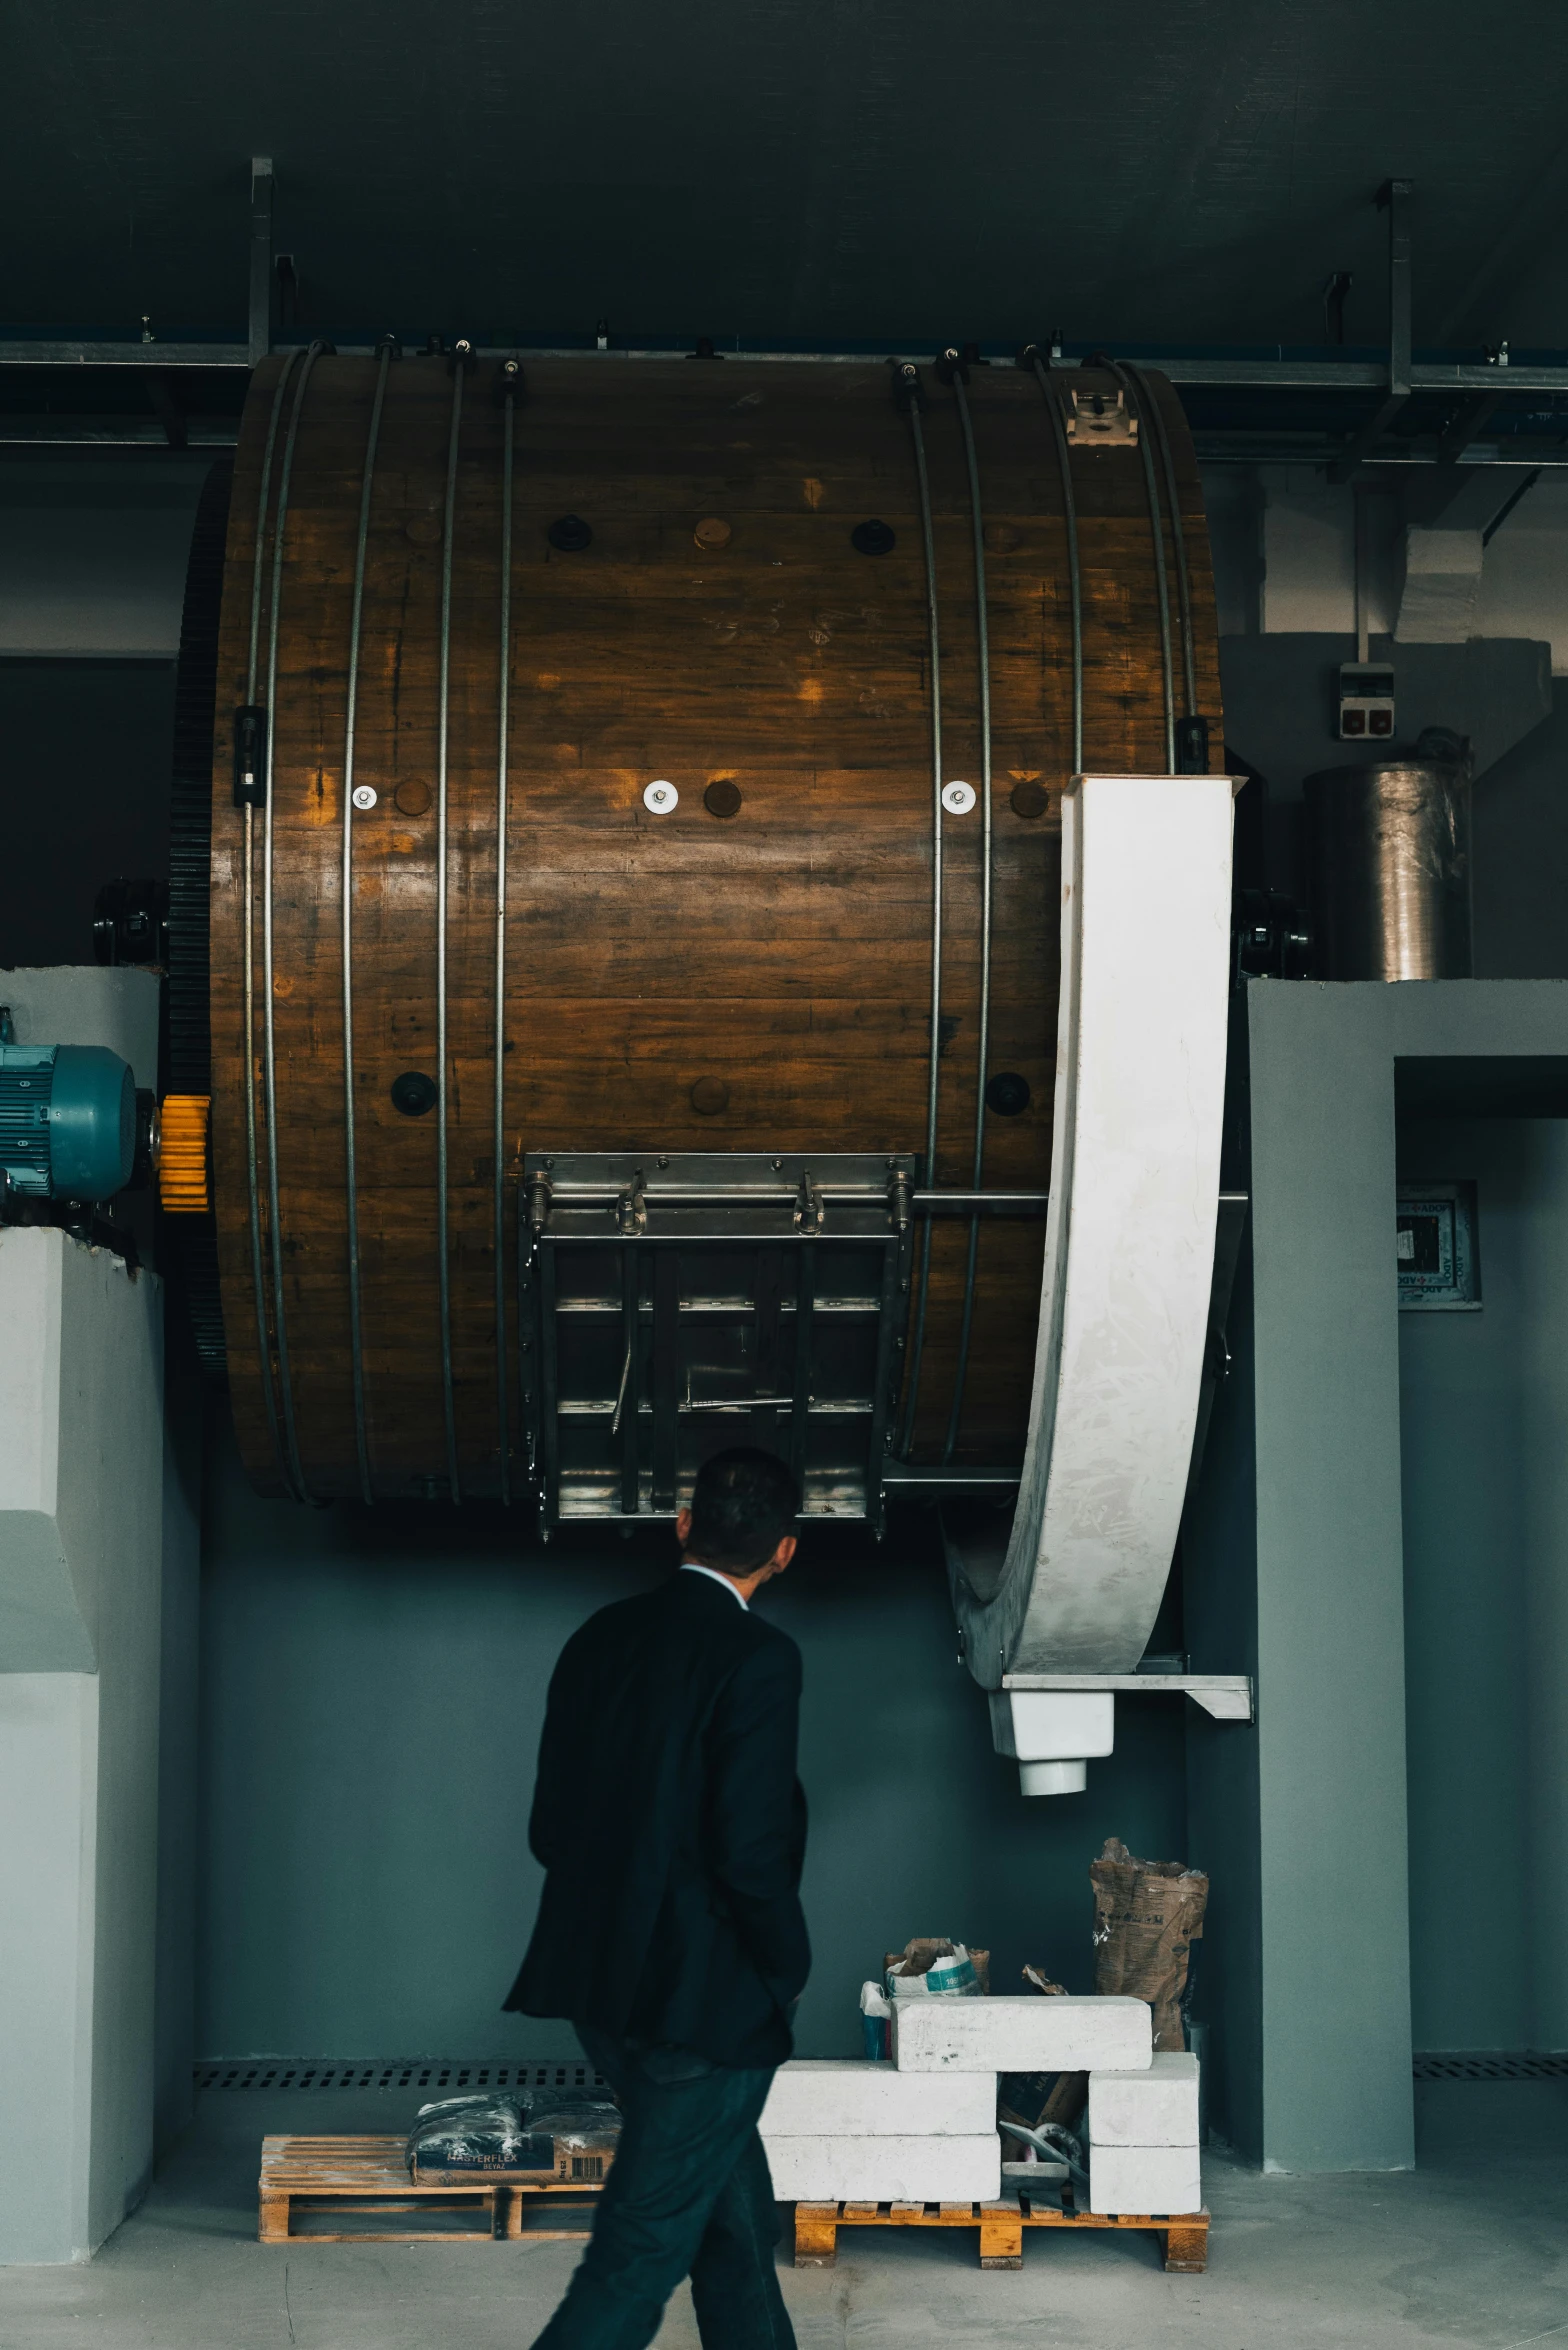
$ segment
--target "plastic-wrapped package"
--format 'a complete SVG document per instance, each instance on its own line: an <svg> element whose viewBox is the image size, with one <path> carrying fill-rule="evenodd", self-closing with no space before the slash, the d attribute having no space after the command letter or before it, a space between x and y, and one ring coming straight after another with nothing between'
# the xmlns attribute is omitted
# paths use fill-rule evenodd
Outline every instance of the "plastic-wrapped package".
<svg viewBox="0 0 1568 2350"><path fill-rule="evenodd" d="M513 2171L523 2166L523 2155L529 2140L530 2101L527 2097L480 2094L432 2102L420 2107L405 2148L405 2159L415 2177L437 2170L469 2172Z"/></svg>
<svg viewBox="0 0 1568 2350"><path fill-rule="evenodd" d="M938 1938L917 1938L906 1945L904 1952L886 1954L884 1981L889 1998L924 1997L981 1996L989 1993L988 1952Z"/></svg>
<svg viewBox="0 0 1568 2350"><path fill-rule="evenodd" d="M547 2139L552 2149L552 2176L561 2181L598 2181L607 2173L616 2151L623 2120L619 2108L610 2102L582 2098L541 2106L532 2118L531 2131L535 2145Z"/></svg>
<svg viewBox="0 0 1568 2350"><path fill-rule="evenodd" d="M622 2118L616 2105L591 2098L557 2097L528 2112L526 2100L462 2099L423 2109L406 2151L415 2183L458 2186L477 2172L521 2183L597 2183L603 2179L614 2157ZM516 2127L497 2129L496 2116L514 2115Z"/></svg>

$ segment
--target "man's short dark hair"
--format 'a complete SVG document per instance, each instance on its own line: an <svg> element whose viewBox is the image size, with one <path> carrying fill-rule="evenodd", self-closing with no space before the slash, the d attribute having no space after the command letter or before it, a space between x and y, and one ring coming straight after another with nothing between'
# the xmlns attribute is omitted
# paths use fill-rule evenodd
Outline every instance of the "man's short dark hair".
<svg viewBox="0 0 1568 2350"><path fill-rule="evenodd" d="M700 1468L691 1499L692 1521L685 1548L690 1558L732 1573L747 1574L766 1564L782 1540L792 1532L800 1509L800 1489L788 1466L774 1454L757 1447L732 1447L715 1454Z"/></svg>

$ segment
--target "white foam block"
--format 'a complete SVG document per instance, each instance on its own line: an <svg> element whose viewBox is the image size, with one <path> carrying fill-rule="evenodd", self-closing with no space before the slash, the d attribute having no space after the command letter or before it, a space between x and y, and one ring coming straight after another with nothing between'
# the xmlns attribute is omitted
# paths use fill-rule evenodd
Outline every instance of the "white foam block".
<svg viewBox="0 0 1568 2350"><path fill-rule="evenodd" d="M913 2072L982 2072L1148 2068L1152 2054L1152 2017L1148 2003L1137 1999L1034 1995L1026 1996L960 1997L894 2002L894 2052L898 2069Z"/></svg>
<svg viewBox="0 0 1568 2350"><path fill-rule="evenodd" d="M1172 2215L1196 2212L1202 2208L1199 2153L1196 2147L1090 2146L1090 2209L1104 2215L1137 2214Z"/></svg>
<svg viewBox="0 0 1568 2350"><path fill-rule="evenodd" d="M1193 2053L1157 2052L1147 2070L1095 2070L1090 2073L1088 2091L1089 2136L1094 2145L1196 2148L1199 2142L1198 2110L1199 2064Z"/></svg>
<svg viewBox="0 0 1568 2350"><path fill-rule="evenodd" d="M764 2138L801 2135L824 2136L976 2135L996 2130L996 2089L991 2074L956 2072L942 2075L899 2072L890 2063L861 2060L792 2060L779 2068L758 2126Z"/></svg>
<svg viewBox="0 0 1568 2350"><path fill-rule="evenodd" d="M985 2135L938 2135L921 2137L796 2135L763 2138L776 2199L786 2201L940 2201L993 2200L1001 2193L1000 2140L994 2129Z"/></svg>

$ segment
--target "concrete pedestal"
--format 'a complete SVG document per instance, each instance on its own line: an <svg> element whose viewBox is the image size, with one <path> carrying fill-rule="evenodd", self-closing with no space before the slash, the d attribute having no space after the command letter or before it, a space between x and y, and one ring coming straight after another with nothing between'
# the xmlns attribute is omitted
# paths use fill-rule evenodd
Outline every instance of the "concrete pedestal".
<svg viewBox="0 0 1568 2350"><path fill-rule="evenodd" d="M152 2155L163 1479L161 1290L155 1278L51 1229L0 1229L0 1792L0 2103L8 2119L0 2146L0 2263L84 2260L141 2198Z"/></svg>
<svg viewBox="0 0 1568 2350"><path fill-rule="evenodd" d="M1233 1361L1222 1385L1200 1484L1184 1522L1185 1622L1192 1668L1253 1671L1258 1691L1254 1726L1188 1719L1189 1857L1212 1875L1196 2002L1214 2037L1215 2120L1227 2139L1267 2169L1294 2171L1409 2168L1414 2159L1406 1745L1406 1624L1395 1205L1397 1113L1559 1117L1568 1094L1568 984L1551 980L1292 984L1250 982L1235 1043L1234 1172L1252 1202L1230 1333ZM1543 1758L1561 1714L1561 1631L1540 1611L1533 1646L1552 1674L1552 1705L1534 1707L1531 1736ZM1560 1841L1548 1816L1530 1851L1548 1882ZM1542 1459L1561 1457L1559 1423L1538 1440ZM1560 1788L1563 1772L1537 1763L1541 1784Z"/></svg>

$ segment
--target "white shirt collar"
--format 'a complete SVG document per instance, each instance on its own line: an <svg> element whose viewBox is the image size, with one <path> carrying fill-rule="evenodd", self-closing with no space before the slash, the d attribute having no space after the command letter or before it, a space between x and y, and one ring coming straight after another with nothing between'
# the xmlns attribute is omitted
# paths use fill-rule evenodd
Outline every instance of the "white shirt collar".
<svg viewBox="0 0 1568 2350"><path fill-rule="evenodd" d="M706 1576L728 1591L744 1611L749 1611L749 1604L744 1596L730 1579L719 1571L698 1563L683 1561L681 1570Z"/></svg>

